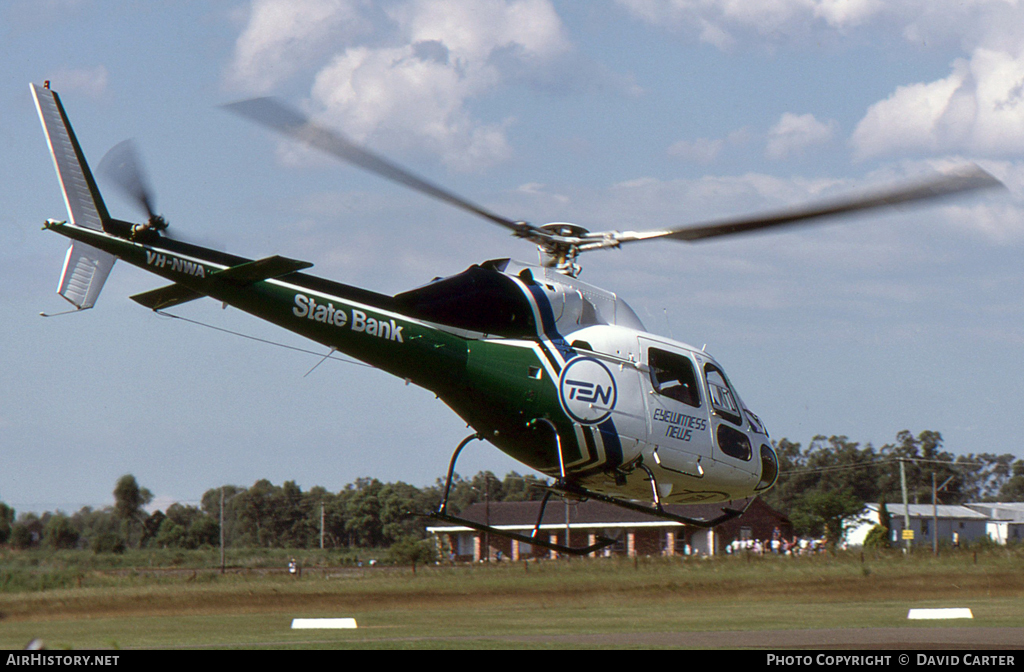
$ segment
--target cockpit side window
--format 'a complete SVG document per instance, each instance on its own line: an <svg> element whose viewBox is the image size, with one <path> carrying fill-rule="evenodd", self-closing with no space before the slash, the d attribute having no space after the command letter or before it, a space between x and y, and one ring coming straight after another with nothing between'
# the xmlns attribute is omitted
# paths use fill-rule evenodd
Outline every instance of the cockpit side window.
<svg viewBox="0 0 1024 672"><path fill-rule="evenodd" d="M734 394L722 371L712 364L705 364L705 374L711 406L716 413L735 425L742 425L742 415Z"/></svg>
<svg viewBox="0 0 1024 672"><path fill-rule="evenodd" d="M693 407L701 407L701 399L694 367L690 359L685 356L651 347L648 352L648 361L651 380L654 390L660 394L676 400Z"/></svg>

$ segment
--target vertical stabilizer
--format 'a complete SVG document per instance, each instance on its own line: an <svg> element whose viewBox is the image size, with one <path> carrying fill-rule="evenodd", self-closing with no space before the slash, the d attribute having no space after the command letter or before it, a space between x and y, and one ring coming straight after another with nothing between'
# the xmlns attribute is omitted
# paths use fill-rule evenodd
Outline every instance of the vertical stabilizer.
<svg viewBox="0 0 1024 672"><path fill-rule="evenodd" d="M49 145L68 211L70 222L74 225L95 230L103 230L109 216L92 175L57 94L48 88L30 84L31 89ZM116 259L113 255L76 240L69 248L57 292L79 309L92 308Z"/></svg>
<svg viewBox="0 0 1024 672"><path fill-rule="evenodd" d="M79 309L91 308L99 295L116 258L103 251L76 240L68 249L57 292Z"/></svg>

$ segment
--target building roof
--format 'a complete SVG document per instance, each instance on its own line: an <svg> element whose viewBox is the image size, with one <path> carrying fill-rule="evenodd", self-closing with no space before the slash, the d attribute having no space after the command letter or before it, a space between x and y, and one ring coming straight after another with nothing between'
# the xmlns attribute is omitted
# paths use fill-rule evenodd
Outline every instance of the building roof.
<svg viewBox="0 0 1024 672"><path fill-rule="evenodd" d="M985 515L993 520L1016 522L1024 522L1024 502L982 502L980 503L968 503L964 505L970 508Z"/></svg>
<svg viewBox="0 0 1024 672"><path fill-rule="evenodd" d="M682 526L679 523L595 500L581 501L568 504L570 526L574 528L638 527L651 526L661 527ZM472 504L458 515L462 518L499 528L533 528L536 524L541 502L537 501L521 502L497 502ZM664 509L673 514L690 518L709 520L721 515L723 506L742 509L746 501L710 504L665 505ZM564 528L566 521L566 505L562 501L550 500L545 510L542 528ZM788 518L757 499L751 505L747 513L754 509L776 515L781 522L789 523ZM432 531L467 529L453 523L440 523L427 528Z"/></svg>
<svg viewBox="0 0 1024 672"><path fill-rule="evenodd" d="M931 518L934 514L941 518L948 519L987 520L989 516L962 505L950 505L914 504L908 504L909 514L911 518ZM897 519L902 518L904 514L904 505L900 503L885 503L890 518ZM879 511L880 503L866 503L866 507L875 512Z"/></svg>

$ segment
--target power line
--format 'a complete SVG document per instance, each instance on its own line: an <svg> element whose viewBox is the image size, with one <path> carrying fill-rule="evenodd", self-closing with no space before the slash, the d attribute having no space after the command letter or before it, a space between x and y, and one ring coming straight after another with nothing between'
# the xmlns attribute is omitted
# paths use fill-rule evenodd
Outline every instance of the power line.
<svg viewBox="0 0 1024 672"><path fill-rule="evenodd" d="M179 320L225 333L237 336L250 340L320 357L324 357L322 361L328 359L335 361L357 365L369 368L376 368L371 365L351 359L332 356L336 350L332 349L325 358L322 353L261 338L188 318L163 311L157 310L155 312L159 315Z"/></svg>
<svg viewBox="0 0 1024 672"><path fill-rule="evenodd" d="M891 458L862 463L847 465L839 465L783 471L779 471L781 475L816 473L876 467L890 465L901 461L937 464L941 464L950 467L983 467L986 463L960 461L936 460L921 458L909 457L905 458Z"/></svg>

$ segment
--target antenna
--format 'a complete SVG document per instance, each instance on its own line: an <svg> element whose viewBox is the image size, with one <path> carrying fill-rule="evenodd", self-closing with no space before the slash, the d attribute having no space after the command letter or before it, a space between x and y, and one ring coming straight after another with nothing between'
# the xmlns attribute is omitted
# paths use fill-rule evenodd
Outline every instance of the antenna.
<svg viewBox="0 0 1024 672"><path fill-rule="evenodd" d="M309 375L325 361L330 358L333 353L337 351L337 348L331 347L328 353L302 377L306 378Z"/></svg>

